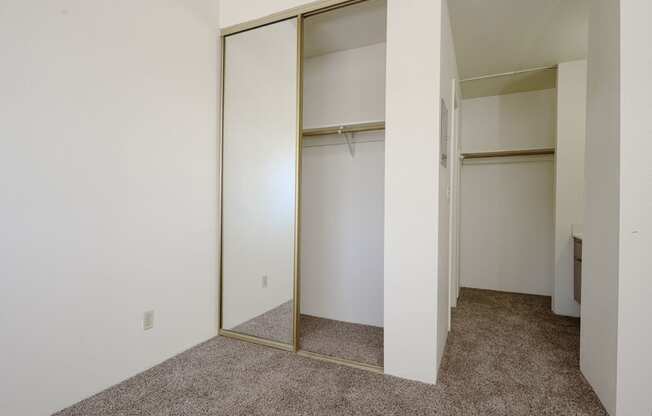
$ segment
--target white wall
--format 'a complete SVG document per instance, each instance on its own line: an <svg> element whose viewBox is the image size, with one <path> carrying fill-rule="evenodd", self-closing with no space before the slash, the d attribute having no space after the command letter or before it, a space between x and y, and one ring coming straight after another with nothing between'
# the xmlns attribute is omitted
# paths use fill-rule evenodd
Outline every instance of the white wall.
<svg viewBox="0 0 652 416"><path fill-rule="evenodd" d="M310 147L304 146L302 163L301 292L301 311L305 314L344 321L379 326L383 326L383 280L384 144L382 133L359 134L361 142L354 144L355 156L351 158L346 144L336 139L310 139Z"/></svg>
<svg viewBox="0 0 652 416"><path fill-rule="evenodd" d="M373 121L384 121L385 115L386 43L380 43L374 45L332 53L307 59L304 63L304 128L310 128Z"/></svg>
<svg viewBox="0 0 652 416"><path fill-rule="evenodd" d="M441 4L441 44L440 57L441 61L440 86L440 98L444 101L448 111L447 129L448 141L446 151L448 155L446 166L439 163L439 208L438 231L438 292L437 335L437 364L438 368L443 356L449 327L450 313L450 290L449 286L450 280L450 236L451 224L450 197L451 173L459 159L455 156L452 148L453 116L455 104L453 98L453 80L458 78L457 64L448 8L448 0L443 0Z"/></svg>
<svg viewBox="0 0 652 416"><path fill-rule="evenodd" d="M461 176L461 221L460 278L462 286L476 288L543 295L552 295L554 267L553 259L554 233L553 217L554 211L554 164L551 156L472 159L464 161ZM555 89L463 100L462 152L493 151L553 147L555 139Z"/></svg>
<svg viewBox="0 0 652 416"><path fill-rule="evenodd" d="M476 152L554 147L556 126L556 91L552 89L470 99L465 99L462 104L464 113L462 131L462 152Z"/></svg>
<svg viewBox="0 0 652 416"><path fill-rule="evenodd" d="M3 340L0 357L0 415L49 415L216 335L217 171L217 54L216 11L210 1L158 1L66 2L5 0L0 7L0 48L3 52L0 83L0 277L0 331ZM143 311L155 310L155 329L144 332L141 325Z"/></svg>
<svg viewBox="0 0 652 416"><path fill-rule="evenodd" d="M302 160L301 249L301 311L308 315L378 326L383 326L383 244L384 190L384 132L372 132L354 135L354 157L350 155L345 140L335 137L313 138L305 141ZM307 128L385 119L385 43L361 48L338 52L307 59L304 68L304 124Z"/></svg>
<svg viewBox="0 0 652 416"><path fill-rule="evenodd" d="M293 299L294 280L296 167L297 153L297 20L291 19L227 37L225 45L223 159L223 214L222 253L223 327L230 329ZM263 284L263 276L267 276L267 286Z"/></svg>
<svg viewBox="0 0 652 416"><path fill-rule="evenodd" d="M652 49L649 41L652 37L650 18L652 14L652 4L648 2L621 1L620 12L621 23L620 30L620 121L620 240L619 255L618 308L619 312L618 331L617 415L649 415L652 411L652 382L650 376L652 372L652 332L649 327L652 314L652 282L650 278L652 263L652 169L650 162L652 129L650 124L652 117L652 105L650 99L652 88Z"/></svg>
<svg viewBox="0 0 652 416"><path fill-rule="evenodd" d="M385 372L392 375L432 383L436 382L438 341L438 230L439 208L439 125L441 14L441 0L388 0L386 153L385 192L385 341Z"/></svg>
<svg viewBox="0 0 652 416"><path fill-rule="evenodd" d="M587 65L585 60L569 62L558 64L557 97L557 138L555 160L555 273L552 307L556 315L579 316L580 306L574 299L574 251L571 233L572 225L583 225L584 211L584 158L586 131L586 77Z"/></svg>
<svg viewBox="0 0 652 416"><path fill-rule="evenodd" d="M553 217L554 203L553 186L554 164L552 157L539 156L535 157L507 158L500 160L466 160L462 169L461 202L461 256L460 260L461 286L475 288L550 296L552 289L553 263Z"/></svg>
<svg viewBox="0 0 652 416"><path fill-rule="evenodd" d="M610 414L615 415L616 403L617 335L618 294L619 200L620 191L619 182L620 165L619 120L620 107L619 68L619 2L608 0L597 0L592 2L589 33L586 148L585 155L585 194L582 278L582 302L580 360L581 370L591 384Z"/></svg>

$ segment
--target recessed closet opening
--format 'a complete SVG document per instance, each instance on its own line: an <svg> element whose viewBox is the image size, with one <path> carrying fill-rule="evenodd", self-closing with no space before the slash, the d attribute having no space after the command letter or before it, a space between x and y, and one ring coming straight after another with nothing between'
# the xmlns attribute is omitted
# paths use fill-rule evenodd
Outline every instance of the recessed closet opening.
<svg viewBox="0 0 652 416"><path fill-rule="evenodd" d="M584 203L584 150L585 146L588 19L590 2L579 0L560 2L507 0L499 2L470 2L456 0L448 2L459 76L453 98L460 101L453 120L451 178L450 303L453 308L464 302L458 299L466 292L469 299L503 304L515 319L522 310L537 310L576 318L580 316L581 288L581 252ZM579 319L570 324L569 339L579 343ZM516 304L529 305L519 309ZM501 31L493 30L499 24Z"/></svg>
<svg viewBox="0 0 652 416"><path fill-rule="evenodd" d="M302 352L378 367L383 366L383 272L385 71L386 63L386 0L368 0L307 17L303 21L303 126L300 180L300 302L299 347Z"/></svg>

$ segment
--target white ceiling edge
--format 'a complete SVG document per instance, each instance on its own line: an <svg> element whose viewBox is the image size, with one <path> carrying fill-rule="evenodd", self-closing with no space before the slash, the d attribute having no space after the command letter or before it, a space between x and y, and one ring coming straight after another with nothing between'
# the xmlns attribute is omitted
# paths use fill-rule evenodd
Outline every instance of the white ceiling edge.
<svg viewBox="0 0 652 416"><path fill-rule="evenodd" d="M460 77L462 79L480 76L554 65L564 62L587 58L588 42L588 17L591 0L448 0L449 11Z"/></svg>

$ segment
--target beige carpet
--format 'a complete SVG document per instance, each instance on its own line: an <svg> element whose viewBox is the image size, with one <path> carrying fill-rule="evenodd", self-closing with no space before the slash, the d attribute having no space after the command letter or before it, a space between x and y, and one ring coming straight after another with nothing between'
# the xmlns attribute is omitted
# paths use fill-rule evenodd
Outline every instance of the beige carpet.
<svg viewBox="0 0 652 416"><path fill-rule="evenodd" d="M378 327L332 320L306 315L301 315L300 328L301 334L300 341L301 349L330 356L378 366L383 366L383 329ZM269 340L279 341L288 344L292 343L292 301L285 303L232 329L239 333L250 335Z"/></svg>
<svg viewBox="0 0 652 416"><path fill-rule="evenodd" d="M293 301L288 301L232 329L236 332L257 337L263 339L281 342L287 344L292 344L293 306Z"/></svg>
<svg viewBox="0 0 652 416"><path fill-rule="evenodd" d="M550 313L550 298L464 289L453 322L437 386L408 381L300 357L295 354L219 337L206 342L148 371L59 413L58 416L107 416L146 415L151 416L196 415L426 415L472 416L569 415L577 416L606 415L595 394L580 373L578 365L579 325L576 319L557 317Z"/></svg>
<svg viewBox="0 0 652 416"><path fill-rule="evenodd" d="M338 358L342 358L362 363L379 366L383 366L383 328L379 327L339 321L305 315L301 315L300 335L300 349Z"/></svg>

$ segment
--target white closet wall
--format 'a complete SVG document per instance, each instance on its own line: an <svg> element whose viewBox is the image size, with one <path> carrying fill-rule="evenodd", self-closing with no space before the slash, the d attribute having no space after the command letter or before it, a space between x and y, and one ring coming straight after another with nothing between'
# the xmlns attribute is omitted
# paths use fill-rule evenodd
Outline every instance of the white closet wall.
<svg viewBox="0 0 652 416"><path fill-rule="evenodd" d="M461 244L460 263L461 285L466 287L545 295L551 295L554 272L553 254L554 240L554 158L550 156L536 156L469 160L464 162L461 178ZM490 151L554 147L556 123L556 90L546 90L464 100L463 104L462 153Z"/></svg>
<svg viewBox="0 0 652 416"><path fill-rule="evenodd" d="M383 326L383 234L384 212L384 144L382 132L356 134L353 158L342 139L333 136L306 140L303 151L302 177L301 262L301 312L305 314L331 319L379 326ZM307 59L304 68L304 128L384 120L385 72L385 43L350 50L342 51ZM341 145L322 146L334 142Z"/></svg>
<svg viewBox="0 0 652 416"><path fill-rule="evenodd" d="M462 153L487 151L554 147L555 141L556 119L556 89L551 89L470 99L463 100Z"/></svg>
<svg viewBox="0 0 652 416"><path fill-rule="evenodd" d="M385 117L385 79L386 43L380 43L360 48L346 50L306 59L304 63L304 128L310 128L373 121L383 121Z"/></svg>
<svg viewBox="0 0 652 416"><path fill-rule="evenodd" d="M302 187L302 220L301 239L302 313L332 319L378 326L383 326L383 263L384 141L355 144L355 157L351 159L346 146L325 146L305 148L303 154Z"/></svg>

